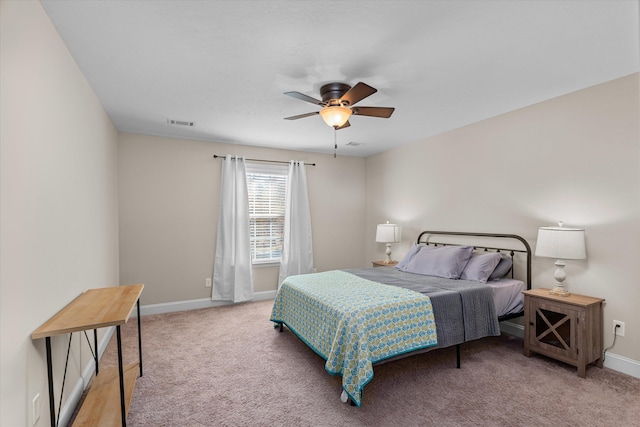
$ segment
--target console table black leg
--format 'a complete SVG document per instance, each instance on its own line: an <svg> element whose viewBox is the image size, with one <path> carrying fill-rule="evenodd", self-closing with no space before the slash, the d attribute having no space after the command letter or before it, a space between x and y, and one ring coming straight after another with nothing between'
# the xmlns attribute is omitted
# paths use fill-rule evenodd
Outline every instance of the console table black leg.
<svg viewBox="0 0 640 427"><path fill-rule="evenodd" d="M56 427L55 404L53 379L52 364L51 337L45 337L46 345L47 368L48 372L48 381L49 399L50 419L51 427Z"/></svg>
<svg viewBox="0 0 640 427"><path fill-rule="evenodd" d="M94 345L95 353L94 357L95 361L96 375L97 376L99 372L99 365L98 348L98 344L97 329L94 329Z"/></svg>
<svg viewBox="0 0 640 427"><path fill-rule="evenodd" d="M144 376L143 375L142 354L142 350L141 329L141 320L140 305L140 301L138 298L137 303L137 311L138 333L139 355L139 363L140 377Z"/></svg>
<svg viewBox="0 0 640 427"><path fill-rule="evenodd" d="M122 353L121 334L121 329L120 325L116 325L117 339L118 362L119 370L120 396L122 426L125 427L126 425L126 414L125 399L124 384L123 361Z"/></svg>

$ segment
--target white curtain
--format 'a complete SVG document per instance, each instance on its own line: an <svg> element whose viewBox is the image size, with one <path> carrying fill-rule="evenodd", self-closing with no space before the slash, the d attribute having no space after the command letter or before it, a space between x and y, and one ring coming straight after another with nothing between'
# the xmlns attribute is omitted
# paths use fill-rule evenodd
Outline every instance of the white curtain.
<svg viewBox="0 0 640 427"><path fill-rule="evenodd" d="M286 277L293 275L309 273L313 272L313 261L312 240L311 221L307 188L306 170L304 162L291 161L289 167L285 211L284 240L279 276L279 286Z"/></svg>
<svg viewBox="0 0 640 427"><path fill-rule="evenodd" d="M248 197L244 157L234 157L228 154L223 161L221 183L219 217L213 278L212 295L212 300L230 300L234 302L241 302L253 299L253 284L250 248L249 213Z"/></svg>

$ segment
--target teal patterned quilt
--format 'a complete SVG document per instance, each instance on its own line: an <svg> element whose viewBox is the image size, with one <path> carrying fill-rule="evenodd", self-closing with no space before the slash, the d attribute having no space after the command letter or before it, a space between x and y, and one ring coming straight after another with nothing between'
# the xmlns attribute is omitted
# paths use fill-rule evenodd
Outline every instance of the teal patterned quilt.
<svg viewBox="0 0 640 427"><path fill-rule="evenodd" d="M331 375L342 375L342 387L356 405L361 407L363 387L373 378L373 364L382 360L423 348L437 345L436 327L430 298L420 293L403 288L377 283L340 270L321 273L291 276L282 283L275 300L270 320L277 323L283 323L326 361L325 368Z"/></svg>

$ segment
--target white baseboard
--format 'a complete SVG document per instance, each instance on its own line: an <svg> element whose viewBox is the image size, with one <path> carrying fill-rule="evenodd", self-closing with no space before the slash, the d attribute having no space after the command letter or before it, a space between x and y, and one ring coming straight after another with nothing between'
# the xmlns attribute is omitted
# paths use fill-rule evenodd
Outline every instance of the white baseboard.
<svg viewBox="0 0 640 427"><path fill-rule="evenodd" d="M59 426L67 426L75 409L77 406L83 393L85 387L84 387L82 378L79 378L76 383L63 407L61 409L59 416Z"/></svg>
<svg viewBox="0 0 640 427"><path fill-rule="evenodd" d="M182 311L216 307L233 304L231 301L214 301L209 298L204 298L202 299L198 299L156 304L145 305L140 307L141 314L142 316L146 315L159 314ZM277 290L270 291L256 292L252 301L268 300L272 300L276 297ZM132 316L137 316L137 310L133 310Z"/></svg>
<svg viewBox="0 0 640 427"><path fill-rule="evenodd" d="M604 359L604 367L638 378L640 378L640 362L613 353L607 352ZM524 326L519 324L513 323L508 321L500 322L501 332L524 339Z"/></svg>
<svg viewBox="0 0 640 427"><path fill-rule="evenodd" d="M604 363L604 367L638 378L640 378L640 362L626 357L607 352L605 356Z"/></svg>
<svg viewBox="0 0 640 427"><path fill-rule="evenodd" d="M83 369L81 378L78 379L71 392L64 406L60 409L59 420L59 426L66 426L69 422L82 396L84 391L89 384L95 372L95 364L93 358L91 358ZM100 341L98 344L98 359L100 360L115 330L115 325L107 328Z"/></svg>

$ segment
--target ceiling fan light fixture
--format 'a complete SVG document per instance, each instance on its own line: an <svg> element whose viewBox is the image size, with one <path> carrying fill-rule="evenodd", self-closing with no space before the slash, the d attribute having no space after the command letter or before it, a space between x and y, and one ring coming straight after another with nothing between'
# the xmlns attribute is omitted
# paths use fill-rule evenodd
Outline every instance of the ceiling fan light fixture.
<svg viewBox="0 0 640 427"><path fill-rule="evenodd" d="M352 113L351 109L341 106L327 106L319 112L322 118L326 124L332 127L337 128L341 127L347 122L350 117Z"/></svg>

